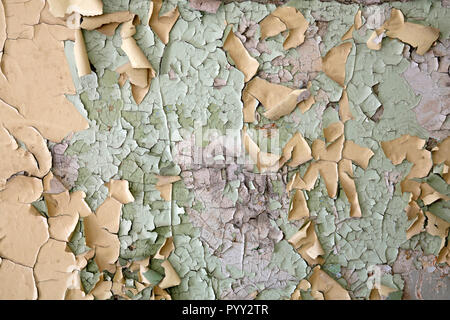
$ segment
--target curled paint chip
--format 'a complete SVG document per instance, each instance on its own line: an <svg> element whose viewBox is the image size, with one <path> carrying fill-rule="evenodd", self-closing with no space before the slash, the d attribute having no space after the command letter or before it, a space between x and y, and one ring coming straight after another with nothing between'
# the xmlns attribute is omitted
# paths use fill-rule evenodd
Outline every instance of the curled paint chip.
<svg viewBox="0 0 450 320"><path fill-rule="evenodd" d="M50 8L50 12L56 17L64 17L66 14L70 14L74 12L77 12L85 16L90 16L101 15L103 12L103 4L102 0L48 0Z"/></svg>
<svg viewBox="0 0 450 320"><path fill-rule="evenodd" d="M110 36L112 36L119 25L132 19L134 15L128 11L121 11L119 12L109 13L98 16L88 17L83 17L81 24L81 28L87 30L96 30Z"/></svg>
<svg viewBox="0 0 450 320"><path fill-rule="evenodd" d="M317 236L315 229L315 222L310 220L309 220L300 228L298 232L293 235L288 241L299 253L303 259L307 261L309 265L319 264L323 263L323 258L319 256L324 255L324 252Z"/></svg>
<svg viewBox="0 0 450 320"><path fill-rule="evenodd" d="M115 71L121 74L121 78L119 80L119 84L123 85L128 78L130 80L132 93L134 99L137 104L141 103L150 89L151 81L156 75L155 71L142 50L137 44L133 37L136 32L136 25L139 24L139 17L135 15L132 19L124 23L121 30L122 44L121 48L125 51L131 63L124 64Z"/></svg>
<svg viewBox="0 0 450 320"><path fill-rule="evenodd" d="M171 30L176 22L180 14L178 8L178 6L162 15L159 14L162 6L162 0L152 0L150 3L149 17L149 21L148 23L153 31L157 34L161 41L166 45L169 41L169 34Z"/></svg>

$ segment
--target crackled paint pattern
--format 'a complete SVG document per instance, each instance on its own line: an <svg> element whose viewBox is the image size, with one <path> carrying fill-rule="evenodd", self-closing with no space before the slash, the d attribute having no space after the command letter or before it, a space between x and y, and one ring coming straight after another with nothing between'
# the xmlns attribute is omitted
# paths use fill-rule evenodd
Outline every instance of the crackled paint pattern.
<svg viewBox="0 0 450 320"><path fill-rule="evenodd" d="M0 283L22 282L15 294L0 289L0 297L32 299L49 297L80 299L390 299L448 298L450 290L448 278L448 233L449 213L448 162L445 156L449 126L449 9L446 1L409 1L405 2L367 1L221 1L163 0L159 19L149 17L150 0L109 0L103 2L103 14L129 11L139 17L133 39L150 64L145 66L145 84L136 96L140 78L128 67L125 79L117 70L130 61L128 49L124 50L121 32L125 24L82 31L90 73L79 78L76 36L63 37L53 30L68 64L65 76L72 79L74 89L58 87L81 116L71 129L59 128L46 133L46 126L38 127L49 150L38 151L11 124L5 125L21 150L39 155L37 169L27 163L9 174L0 183ZM292 222L288 218L295 192L287 192L285 188L294 175L303 177L310 163L294 167L284 166L277 172L261 174L247 159L240 137L244 126L262 151L278 155L297 132L302 135L310 147L314 141L326 141L323 130L340 121L344 124L343 138L374 152L367 166L352 165L353 179L361 212L354 218L341 182L330 197L322 175L304 194L309 216ZM231 31L258 66L256 77L294 89L307 89L315 101L308 110L298 108L274 121L264 116L265 106L257 106L254 122L244 123L242 93L248 79L223 43ZM407 240L412 219L406 211L411 201L409 192L402 193L401 184L413 166L409 159L397 164L383 151L382 143L407 135L422 138L433 162L432 168L417 183L427 184L441 196L426 205L423 197L415 199L424 216L418 232ZM368 38L388 19L392 8L402 10L406 20L440 29L439 40L423 55L397 39L385 37L379 51L367 47ZM282 4L298 9L309 24L301 45L284 50L288 30L261 40L259 23ZM37 227L34 247L24 248L22 256L12 258L9 250L15 239L6 224L20 224L22 220ZM52 234L52 221L66 217L48 203L57 194L82 201L87 211L65 218L61 234ZM320 243L320 262L308 261L287 241L306 228ZM325 74L323 56L342 43L350 44L342 66L345 76L339 84ZM59 266L67 278L58 280L66 293L53 291L46 281L54 276L37 267L60 257L64 265ZM30 198L9 200L8 185L20 183L25 170L34 177L24 184L35 191ZM127 181L126 196L113 196L110 181ZM362 25L344 42L341 37L353 26L358 9L362 14ZM151 28L165 19L174 24L168 35L160 24L154 34ZM9 45L3 47L0 29L0 59L7 64ZM104 237L93 238L92 229L107 225ZM348 98L346 119L342 119L342 94ZM1 95L3 104L14 106L15 99ZM114 207L114 216L105 220L101 213ZM55 18L41 14L40 20L55 25ZM45 1L35 0L37 12L44 8ZM6 28L6 35L18 37L13 27ZM11 11L13 1L5 1L5 12ZM96 256L86 254L100 248L105 250ZM53 181L44 171L51 166ZM39 23L39 13L33 21L27 24ZM381 281L373 285L374 274ZM7 215L16 209L18 216ZM303 228L309 220L312 227Z"/></svg>

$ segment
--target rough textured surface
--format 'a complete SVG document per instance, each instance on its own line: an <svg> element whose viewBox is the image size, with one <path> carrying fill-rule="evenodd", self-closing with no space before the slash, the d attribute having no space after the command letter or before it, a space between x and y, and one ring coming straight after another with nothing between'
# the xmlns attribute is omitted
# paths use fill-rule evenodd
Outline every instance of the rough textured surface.
<svg viewBox="0 0 450 320"><path fill-rule="evenodd" d="M425 204L423 197L413 196L424 220L406 211L411 202L411 191L403 186L416 158L406 155L398 163L389 158L380 144L407 135L423 139L425 160L431 163L438 146L445 152L449 134L449 60L450 13L447 1L319 1L215 1L169 0L162 1L161 15L180 12L164 43L149 25L150 0L109 0L103 2L103 13L130 11L138 17L127 24L107 25L108 30L82 30L90 74L79 77L79 48L70 37L55 42L55 49L67 62L67 80L74 80L61 95L88 127L60 128L51 135L39 135L39 141L23 140L12 123L2 131L2 145L26 157L26 165L5 176L5 188L0 184L0 282L11 274L23 282L16 295L27 298L184 299L316 299L338 297L369 300L375 288L383 299L441 299L449 297L448 264L436 260L448 248L449 188L445 180L450 159L435 160L430 169L411 183L426 183L434 190L432 203ZM362 217L354 218L341 180L334 195L329 193L323 171L310 188L301 188L310 214L294 221L288 219L295 193L285 191L294 174L303 178L311 163L284 167L275 172L260 173L243 147L242 132L244 127L268 162L284 153L284 145L299 132L310 148L318 140L341 157L343 150L325 143L334 132L323 130L342 120L342 138L374 152L367 166L353 165L348 179L354 182ZM260 64L256 75L276 85L307 90L314 101L307 109L300 107L274 121L262 115L268 110L256 100L256 122L243 123L245 77L223 47L228 31L234 33L250 56ZM367 48L368 37L390 17L391 8L400 9L408 22L440 28L440 38L422 57L410 45L389 37L382 38L380 51ZM261 40L259 23L280 5L289 5L301 12L309 23L303 44L288 50L283 49L288 31ZM319 266L307 260L288 241L309 221L314 223L304 241L318 239L322 252ZM350 50L340 66L346 70L340 85L324 74L322 57L345 42ZM18 240L10 226L37 231L36 240L24 238L20 252L11 249ZM114 199L106 183L117 180L127 182L128 197ZM115 71L136 56L146 65L144 77L135 67L128 69L127 78ZM10 195L22 185L9 186L23 179L25 188L35 190L30 200ZM25 29L44 19L44 1L34 0L29 2L39 8L32 22L22 23ZM342 36L352 27L358 9L362 12L363 24L343 43ZM58 242L52 234L54 220L62 221L58 230L71 237ZM8 72L14 74L9 54L8 39L1 51ZM40 144L53 165L47 170L34 146ZM344 86L351 118L340 119ZM2 100L0 112L15 113L14 99ZM124 50L122 33L131 32L131 50ZM418 233L407 240L407 230L417 221ZM60 27L63 23L46 17L49 24ZM163 186L159 183L164 176L173 181ZM103 237L93 238L96 229L104 231ZM8 296L0 285L0 298ZM27 31L20 34L25 38L34 36ZM50 278L59 285L47 285Z"/></svg>

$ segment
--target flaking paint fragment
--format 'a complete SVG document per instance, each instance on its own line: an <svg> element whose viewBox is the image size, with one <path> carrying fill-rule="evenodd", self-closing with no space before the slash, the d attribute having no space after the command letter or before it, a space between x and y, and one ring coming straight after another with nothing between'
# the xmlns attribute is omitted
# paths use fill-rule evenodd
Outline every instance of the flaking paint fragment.
<svg viewBox="0 0 450 320"><path fill-rule="evenodd" d="M419 55L424 55L439 37L439 29L409 22L405 22L403 14L400 10L393 8L391 11L390 19L383 24L383 28L386 29L386 36L393 38L397 38L402 41L407 43L416 48Z"/></svg>
<svg viewBox="0 0 450 320"><path fill-rule="evenodd" d="M283 31L288 30L288 35L283 44L283 48L286 50L297 47L303 43L305 39L305 33L309 24L300 11L293 7L286 6L284 7L280 7L275 10L268 16L260 22L261 34L261 39L263 39L274 36Z"/></svg>
<svg viewBox="0 0 450 320"><path fill-rule="evenodd" d="M444 164L447 168L447 172L442 172L442 176L447 183L448 184L450 184L450 174L448 170L448 168L450 165L450 137L448 137L445 139L434 148L432 150L432 156L433 162L435 165Z"/></svg>
<svg viewBox="0 0 450 320"><path fill-rule="evenodd" d="M131 89L134 100L137 104L141 103L149 91L152 80L156 75L156 73L151 64L142 50L137 44L135 39L133 37L136 33L136 25L140 23L139 17L135 14L132 19L122 24L121 31L122 45L121 47L127 55L130 61L130 64L124 64L115 71L121 74L121 78L118 83L123 86L123 85L128 78L131 83Z"/></svg>
<svg viewBox="0 0 450 320"><path fill-rule="evenodd" d="M258 77L254 77L246 86L243 91L244 111L246 115L245 122L254 122L254 110L256 110L258 100L263 105L266 110L264 116L272 120L276 120L283 116L291 113L298 104L304 113L310 106L309 101L309 91L306 89L293 89L280 85L271 83ZM308 101L303 108L301 104L305 99ZM306 98L300 98L306 94Z"/></svg>
<svg viewBox="0 0 450 320"><path fill-rule="evenodd" d="M288 219L291 220L298 220L307 217L309 217L309 210L307 206L307 204L303 191L297 189L295 192L294 196L292 201L291 208L288 214Z"/></svg>
<svg viewBox="0 0 450 320"><path fill-rule="evenodd" d="M313 296L315 292L321 294L325 300L350 300L350 296L348 292L337 282L318 266L313 269L313 272L308 281L311 283L311 289Z"/></svg>
<svg viewBox="0 0 450 320"><path fill-rule="evenodd" d="M293 235L288 241L300 254L308 263L310 265L320 264L323 263L323 259L321 256L324 252L317 236L315 229L315 221L309 220L300 228L298 232Z"/></svg>
<svg viewBox="0 0 450 320"><path fill-rule="evenodd" d="M230 30L224 42L223 48L230 56L236 66L244 75L244 81L247 82L255 75L259 67L258 61L249 54L247 50L244 46L239 38L234 34L233 30Z"/></svg>
<svg viewBox="0 0 450 320"><path fill-rule="evenodd" d="M128 181L113 181L108 185L109 193L107 198L99 208L95 212L84 219L84 223L86 238L86 243L89 247L94 249L96 254L94 258L98 266L100 271L107 270L114 273L116 269L115 264L119 256L120 243L117 235L122 206L124 204L134 201L133 196L129 193L128 186Z"/></svg>
<svg viewBox="0 0 450 320"><path fill-rule="evenodd" d="M322 65L324 73L333 80L337 82L343 88L345 84L346 74L346 70L345 68L347 59L353 46L351 42L346 42L329 50L322 60Z"/></svg>
<svg viewBox="0 0 450 320"><path fill-rule="evenodd" d="M114 35L116 28L122 23L129 21L133 18L133 14L128 11L121 11L117 12L109 13L97 16L89 17L83 17L81 24L81 28L85 30L96 30L110 36Z"/></svg>
<svg viewBox="0 0 450 320"><path fill-rule="evenodd" d="M151 28L158 36L163 43L166 44L169 42L169 36L170 32L177 20L180 14L178 8L178 6L162 15L160 15L160 11L162 6L162 0L152 0L150 3L149 20L148 24L149 24Z"/></svg>
<svg viewBox="0 0 450 320"><path fill-rule="evenodd" d="M172 187L174 182L182 180L180 176L158 176L160 175L156 176L158 180L156 184L156 189L159 191L162 198L167 201L171 201L172 197Z"/></svg>
<svg viewBox="0 0 450 320"><path fill-rule="evenodd" d="M103 12L103 4L102 0L48 0L50 11L55 17L63 17L67 14L70 14L74 12L77 12L85 16L90 16L101 15Z"/></svg>

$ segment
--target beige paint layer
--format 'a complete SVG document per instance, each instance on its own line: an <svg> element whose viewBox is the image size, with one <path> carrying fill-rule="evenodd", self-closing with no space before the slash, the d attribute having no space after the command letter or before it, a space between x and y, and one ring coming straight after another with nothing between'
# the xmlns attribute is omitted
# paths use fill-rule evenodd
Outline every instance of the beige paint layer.
<svg viewBox="0 0 450 320"><path fill-rule="evenodd" d="M286 50L297 47L303 43L305 38L305 33L309 24L300 11L293 7L286 6L284 7L280 7L276 9L268 16L260 22L261 35L261 39L264 39L268 37L274 36L287 29L289 33L283 44L283 48Z"/></svg>
<svg viewBox="0 0 450 320"><path fill-rule="evenodd" d="M340 85L343 88L345 84L345 67L348 56L352 48L352 42L345 42L329 50L328 52L322 60L322 67L325 74Z"/></svg>
<svg viewBox="0 0 450 320"><path fill-rule="evenodd" d="M47 220L30 204L39 198L42 192L42 182L36 178L21 176L16 176L7 182L5 190L0 192L0 256L22 265L29 267L33 267L36 261L40 248L49 238Z"/></svg>
<svg viewBox="0 0 450 320"><path fill-rule="evenodd" d="M328 275L325 271L321 270L320 266L316 266L313 270L313 272L309 280L311 284L311 292L317 292L322 294L325 300L351 300L349 293L336 281Z"/></svg>
<svg viewBox="0 0 450 320"><path fill-rule="evenodd" d="M151 81L156 75L155 71L142 50L139 47L133 37L136 32L136 26L139 22L139 17L134 15L132 19L123 24L121 28L122 45L121 47L127 55L131 63L119 67L116 71L121 74L121 79L118 80L121 85L128 79L130 79L132 94L134 99L137 104L141 103L150 89Z"/></svg>
<svg viewBox="0 0 450 320"><path fill-rule="evenodd" d="M369 148L362 147L351 141L345 141L344 132L344 124L339 121L331 124L323 130L325 141L318 139L313 142L311 148L309 155L313 157L315 161L310 164L302 179L297 172L288 183L287 188L288 193L291 189L306 190L308 191L313 189L319 175L323 178L326 186L329 197L333 198L337 196L338 180L343 188L351 207L350 212L350 217L361 217L361 211L355 185L353 178L353 173L352 162L366 169L371 158L374 154Z"/></svg>
<svg viewBox="0 0 450 320"><path fill-rule="evenodd" d="M298 132L287 142L283 149L283 159L291 159L287 164L291 167L296 167L307 162L312 159L311 150L307 142L302 135Z"/></svg>
<svg viewBox="0 0 450 320"><path fill-rule="evenodd" d="M342 93L342 95L339 101L339 114L340 120L344 123L349 120L354 119L354 117L351 112L349 104L348 95L346 89L344 89Z"/></svg>
<svg viewBox="0 0 450 320"><path fill-rule="evenodd" d="M298 232L293 235L288 241L299 253L306 262L310 265L318 264L319 263L323 263L323 258L319 256L325 254L321 246L315 230L315 222L310 220L301 227Z"/></svg>
<svg viewBox="0 0 450 320"><path fill-rule="evenodd" d="M120 24L129 21L134 17L133 13L126 11L121 11L119 12L109 13L98 16L88 17L83 17L83 20L81 24L81 28L87 30L96 30L107 25L113 24L117 24L114 29Z"/></svg>
<svg viewBox="0 0 450 320"><path fill-rule="evenodd" d="M90 64L85 43L83 34L81 29L76 29L75 32L75 39L74 52L77 69L77 70L79 77L81 77L90 74L91 72Z"/></svg>
<svg viewBox="0 0 450 320"><path fill-rule="evenodd" d="M172 189L173 183L181 180L181 176L161 176L157 175L156 177L158 180L156 184L156 189L159 191L162 198L167 201L171 201L172 197Z"/></svg>
<svg viewBox="0 0 450 320"><path fill-rule="evenodd" d="M56 17L63 17L67 14L70 14L74 12L78 12L84 16L90 16L101 15L103 12L103 4L102 0L47 0L49 4L50 8L50 12Z"/></svg>
<svg viewBox="0 0 450 320"><path fill-rule="evenodd" d="M350 204L350 217L361 217L361 211L355 184L353 178L352 161L347 159L343 159L339 161L338 166L339 180L342 187L345 193Z"/></svg>
<svg viewBox="0 0 450 320"><path fill-rule="evenodd" d="M170 32L177 20L180 14L177 6L163 15L160 15L160 11L162 6L162 0L152 0L150 3L149 17L149 21L148 23L153 31L157 34L161 41L166 45L169 41L169 36Z"/></svg>
<svg viewBox="0 0 450 320"><path fill-rule="evenodd" d="M230 56L234 63L237 69L239 69L244 75L244 82L248 82L256 73L259 67L258 61L250 55L242 43L240 39L236 37L236 36L232 30L230 30L224 43L223 48Z"/></svg>
<svg viewBox="0 0 450 320"><path fill-rule="evenodd" d="M50 170L52 164L51 155L47 147L46 142L37 130L32 127L23 125L23 118L17 115L16 110L5 104L0 101L0 114L3 124L0 124L0 150L4 160L0 162L0 191L4 188L7 179L18 172L25 171L33 176L42 177ZM20 147L19 142L23 143L26 148Z"/></svg>
<svg viewBox="0 0 450 320"><path fill-rule="evenodd" d="M448 137L445 139L435 147L432 151L432 155L433 163L436 164L444 164L444 169L442 173L441 174L445 181L449 184L450 184L450 174L448 169L450 165L450 137Z"/></svg>
<svg viewBox="0 0 450 320"><path fill-rule="evenodd" d="M75 281L77 266L76 260L74 255L68 247L66 242L49 239L41 248L34 268L34 272L39 293L39 300L60 300L64 299L67 289Z"/></svg>
<svg viewBox="0 0 450 320"><path fill-rule="evenodd" d="M304 100L298 100L306 94L309 94L308 89L299 89L295 90L281 85L271 83L258 77L255 77L247 84L243 91L243 100L244 106L243 110L244 114L244 122L251 122L255 121L255 111L259 101L263 105L266 110L264 116L272 120L276 120L283 116L291 113L297 105L301 109L302 113L307 112L314 102L314 97L310 96Z"/></svg>
<svg viewBox="0 0 450 320"><path fill-rule="evenodd" d="M309 209L308 209L306 200L304 194L302 190L296 190L291 205L291 207L288 214L288 220L290 221L295 220L299 220L306 217L309 217Z"/></svg>
<svg viewBox="0 0 450 320"><path fill-rule="evenodd" d="M382 46L382 40L385 34L385 29L381 28L374 30L369 38L366 43L368 48L372 50L380 50Z"/></svg>
<svg viewBox="0 0 450 320"><path fill-rule="evenodd" d="M37 300L38 294L34 279L33 269L19 264L16 264L9 260L5 259L0 259L0 300Z"/></svg>
<svg viewBox="0 0 450 320"><path fill-rule="evenodd" d="M381 142L382 149L387 157L391 160L394 165L397 165L406 160L414 164L406 178L406 180L414 178L423 178L428 174L432 166L431 154L428 150L422 149L425 144L425 140L419 138L414 136L404 135L394 140Z"/></svg>
<svg viewBox="0 0 450 320"><path fill-rule="evenodd" d="M110 272L115 272L117 268L115 264L119 256L120 242L116 233L119 227L122 205L134 201L134 199L128 189L128 181L111 181L107 186L109 190L108 196L102 205L100 205L95 214L90 215L84 219L84 228L86 240L86 244L91 248L95 249L95 255L94 259L98 266L100 271L106 270Z"/></svg>
<svg viewBox="0 0 450 320"><path fill-rule="evenodd" d="M34 36L33 40L26 39L6 40L2 62L2 70L5 77L0 77L0 96L4 103L0 108L5 109L5 105L16 110L14 112L6 111L11 115L6 117L4 121L9 125L25 125L34 127L45 138L57 142L61 141L67 134L88 128L88 122L66 98L64 94L74 94L75 90L64 52L63 39L57 39L56 36L70 36L65 32L60 32L62 27L39 24L34 27Z"/></svg>
<svg viewBox="0 0 450 320"><path fill-rule="evenodd" d="M405 22L403 14L400 10L393 8L391 11L390 19L383 24L383 28L386 29L386 35L392 38L396 38L411 45L416 48L419 55L425 54L439 37L439 29L414 23Z"/></svg>

